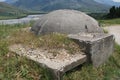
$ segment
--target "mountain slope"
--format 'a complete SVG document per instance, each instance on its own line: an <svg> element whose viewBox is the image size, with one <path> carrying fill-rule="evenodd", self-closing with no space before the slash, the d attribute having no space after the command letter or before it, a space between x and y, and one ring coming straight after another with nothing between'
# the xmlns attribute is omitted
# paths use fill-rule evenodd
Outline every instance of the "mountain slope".
<svg viewBox="0 0 120 80"><path fill-rule="evenodd" d="M7 0L4 2L9 3L14 3L19 0Z"/></svg>
<svg viewBox="0 0 120 80"><path fill-rule="evenodd" d="M25 15L26 11L19 9L8 4L3 2L0 2L0 17L13 17L17 16L15 17L20 16L18 17Z"/></svg>
<svg viewBox="0 0 120 80"><path fill-rule="evenodd" d="M47 11L45 12L59 9L75 9L87 12L103 12L107 11L109 7L102 4L98 3L93 0L19 0L14 3L13 4L13 5L23 9L26 9L38 11Z"/></svg>
<svg viewBox="0 0 120 80"><path fill-rule="evenodd" d="M120 6L120 2L115 2L112 0L94 0L97 2L108 5L115 6Z"/></svg>

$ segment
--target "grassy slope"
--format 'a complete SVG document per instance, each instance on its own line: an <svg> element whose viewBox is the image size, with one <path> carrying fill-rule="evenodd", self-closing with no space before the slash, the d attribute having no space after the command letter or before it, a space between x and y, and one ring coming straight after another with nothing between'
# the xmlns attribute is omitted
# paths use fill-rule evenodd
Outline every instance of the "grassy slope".
<svg viewBox="0 0 120 80"><path fill-rule="evenodd" d="M117 19L113 19L103 20L98 20L100 23L101 24L104 26L115 25L120 25L120 18L115 18Z"/></svg>
<svg viewBox="0 0 120 80"><path fill-rule="evenodd" d="M8 47L8 43L7 39L10 34L15 31L21 28L28 26L30 26L30 24L26 25L17 25L9 26L11 25L3 26L5 25L0 26L0 79L3 80L40 80L49 80L48 73L45 69L40 68L38 64L34 62L23 57L21 57L9 51L7 47ZM120 46L116 45L115 48L114 54L110 57L108 61L97 69L92 66L93 65L88 65L87 63L74 69L71 71L67 72L64 76L64 80L119 80L120 78Z"/></svg>
<svg viewBox="0 0 120 80"><path fill-rule="evenodd" d="M26 16L26 14L27 12L23 10L21 10L6 3L2 2L0 2L0 19L6 19L13 18L17 18L21 17Z"/></svg>

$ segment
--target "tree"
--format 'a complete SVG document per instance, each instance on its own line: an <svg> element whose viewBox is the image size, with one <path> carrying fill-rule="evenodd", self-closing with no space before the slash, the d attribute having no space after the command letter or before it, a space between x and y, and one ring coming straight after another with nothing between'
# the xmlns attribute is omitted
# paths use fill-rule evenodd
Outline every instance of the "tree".
<svg viewBox="0 0 120 80"><path fill-rule="evenodd" d="M109 12L107 16L109 18L119 18L120 16L120 7L118 7L112 6L109 11Z"/></svg>
<svg viewBox="0 0 120 80"><path fill-rule="evenodd" d="M114 18L115 17L116 9L114 5L112 8L110 8L108 15L109 18Z"/></svg>

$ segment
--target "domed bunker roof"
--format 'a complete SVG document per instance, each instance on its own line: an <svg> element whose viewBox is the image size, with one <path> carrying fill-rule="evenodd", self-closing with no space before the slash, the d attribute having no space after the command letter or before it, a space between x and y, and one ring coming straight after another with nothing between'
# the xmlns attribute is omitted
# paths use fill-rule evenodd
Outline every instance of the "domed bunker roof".
<svg viewBox="0 0 120 80"><path fill-rule="evenodd" d="M37 34L48 34L54 32L69 34L74 34L82 32L95 33L103 33L103 32L102 28L100 28L97 21L91 17L82 12L74 10L57 10L52 12L51 12L47 14L40 18L41 19L37 21L31 29L31 30Z"/></svg>

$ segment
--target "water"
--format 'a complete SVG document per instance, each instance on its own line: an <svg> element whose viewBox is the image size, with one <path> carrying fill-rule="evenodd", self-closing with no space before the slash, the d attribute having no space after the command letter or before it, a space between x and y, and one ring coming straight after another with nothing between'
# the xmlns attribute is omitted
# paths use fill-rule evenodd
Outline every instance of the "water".
<svg viewBox="0 0 120 80"><path fill-rule="evenodd" d="M29 15L26 17L18 19L14 19L4 20L0 20L0 25L5 24L20 24L29 23L31 21L35 21L39 19L40 19L41 15L42 16L44 15L42 14L38 15Z"/></svg>

